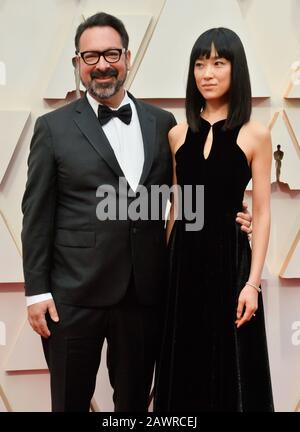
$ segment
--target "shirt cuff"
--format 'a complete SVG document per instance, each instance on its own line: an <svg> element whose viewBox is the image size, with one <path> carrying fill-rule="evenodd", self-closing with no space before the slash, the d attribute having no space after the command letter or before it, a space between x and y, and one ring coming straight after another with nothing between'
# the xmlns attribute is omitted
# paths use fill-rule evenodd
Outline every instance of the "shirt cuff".
<svg viewBox="0 0 300 432"><path fill-rule="evenodd" d="M26 299L26 305L29 306L33 304L38 303L44 301L53 299L51 293L44 293L42 294L30 296L27 296Z"/></svg>

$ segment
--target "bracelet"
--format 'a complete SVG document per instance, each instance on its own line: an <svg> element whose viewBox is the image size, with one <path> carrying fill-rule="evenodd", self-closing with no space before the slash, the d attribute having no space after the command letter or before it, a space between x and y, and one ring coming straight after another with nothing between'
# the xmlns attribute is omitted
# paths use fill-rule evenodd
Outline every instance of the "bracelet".
<svg viewBox="0 0 300 432"><path fill-rule="evenodd" d="M244 284L247 285L248 285L252 287L258 291L259 294L261 292L261 288L258 286L248 281Z"/></svg>

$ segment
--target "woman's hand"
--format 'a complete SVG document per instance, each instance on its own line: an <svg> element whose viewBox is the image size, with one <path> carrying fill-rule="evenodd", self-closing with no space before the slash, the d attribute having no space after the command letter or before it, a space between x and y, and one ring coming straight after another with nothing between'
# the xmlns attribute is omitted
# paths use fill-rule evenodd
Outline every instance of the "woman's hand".
<svg viewBox="0 0 300 432"><path fill-rule="evenodd" d="M246 284L240 293L238 301L237 312L236 316L237 318L235 322L238 328L248 321L250 321L253 316L255 316L255 313L258 307L258 293L256 289Z"/></svg>

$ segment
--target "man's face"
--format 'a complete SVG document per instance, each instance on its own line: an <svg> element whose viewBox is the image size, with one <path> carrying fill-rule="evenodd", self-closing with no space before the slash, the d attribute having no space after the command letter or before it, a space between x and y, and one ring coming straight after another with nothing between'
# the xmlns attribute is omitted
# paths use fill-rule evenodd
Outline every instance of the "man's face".
<svg viewBox="0 0 300 432"><path fill-rule="evenodd" d="M115 63L108 63L102 55L95 65L87 65L82 58L78 58L81 81L89 93L99 102L111 105L118 105L122 100L124 92L123 86L125 81L130 63L130 51L121 54L120 60ZM101 52L112 49L123 49L121 38L118 32L110 26L103 27L94 27L86 29L81 35L79 43L79 48L80 52L93 51L99 51Z"/></svg>

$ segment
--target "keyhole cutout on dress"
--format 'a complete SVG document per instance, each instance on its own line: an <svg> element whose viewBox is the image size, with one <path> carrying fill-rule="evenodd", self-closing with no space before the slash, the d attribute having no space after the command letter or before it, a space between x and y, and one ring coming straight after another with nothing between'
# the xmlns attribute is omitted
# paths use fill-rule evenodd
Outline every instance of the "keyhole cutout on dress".
<svg viewBox="0 0 300 432"><path fill-rule="evenodd" d="M211 126L204 145L203 152L203 156L206 161L210 155L212 147L213 139L213 130L212 126Z"/></svg>

